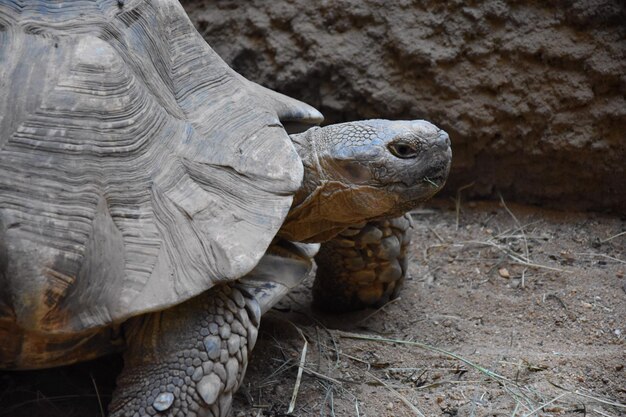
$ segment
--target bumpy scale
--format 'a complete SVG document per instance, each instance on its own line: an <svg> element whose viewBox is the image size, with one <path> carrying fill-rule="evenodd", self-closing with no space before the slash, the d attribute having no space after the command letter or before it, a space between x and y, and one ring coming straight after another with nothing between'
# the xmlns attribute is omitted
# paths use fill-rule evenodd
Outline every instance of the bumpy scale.
<svg viewBox="0 0 626 417"><path fill-rule="evenodd" d="M347 311L367 307L373 307L381 305L397 296L406 276L408 261L407 251L410 240L409 229L411 225L411 219L409 213L390 220L376 221L351 227L345 230L332 240L324 244L315 259L318 266L315 283L313 288L314 304L319 308L330 311Z"/></svg>
<svg viewBox="0 0 626 417"><path fill-rule="evenodd" d="M257 301L244 290L233 284L222 284L187 302L162 312L134 319L127 327L130 348L125 353L125 367L119 378L110 412L112 417L168 416L183 417L205 416L210 417L224 417L229 413L232 396L241 383L247 366L248 355L256 341L261 311Z"/></svg>

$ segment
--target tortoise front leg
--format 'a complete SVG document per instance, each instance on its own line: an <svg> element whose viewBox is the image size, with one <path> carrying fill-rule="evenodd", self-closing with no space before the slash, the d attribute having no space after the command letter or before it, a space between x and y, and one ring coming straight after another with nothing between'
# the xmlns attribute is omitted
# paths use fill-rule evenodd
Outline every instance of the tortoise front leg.
<svg viewBox="0 0 626 417"><path fill-rule="evenodd" d="M313 288L314 306L326 311L348 311L363 308L380 306L397 296L406 276L408 262L407 249L410 242L409 230L411 223L409 213L391 220L371 222L362 227L348 228L332 240L323 244L315 259L318 266L316 277Z"/></svg>
<svg viewBox="0 0 626 417"><path fill-rule="evenodd" d="M260 317L260 308L256 300L233 284L221 284L195 298L170 309L133 319L125 326L128 348L124 357L125 367L118 379L110 409L111 416L190 416L225 417L230 411L232 396L240 385L246 370L248 354L255 344Z"/></svg>

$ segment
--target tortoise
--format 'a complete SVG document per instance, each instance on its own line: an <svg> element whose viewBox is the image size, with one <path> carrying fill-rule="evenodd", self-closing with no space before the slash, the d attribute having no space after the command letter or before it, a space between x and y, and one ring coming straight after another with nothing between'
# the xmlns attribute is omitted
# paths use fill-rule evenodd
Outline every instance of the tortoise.
<svg viewBox="0 0 626 417"><path fill-rule="evenodd" d="M3 1L0 10L0 272L0 369L31 369L65 365L123 350L125 364L109 407L110 416L227 416L233 394L242 382L250 352L255 343L261 316L305 277L318 262L313 302L322 309L343 310L379 305L396 295L406 274L408 210L440 190L448 176L451 154L448 134L428 122L372 120L317 127L323 116L310 106L250 82L230 69L197 34L179 3L173 0L99 0L91 1Z"/></svg>

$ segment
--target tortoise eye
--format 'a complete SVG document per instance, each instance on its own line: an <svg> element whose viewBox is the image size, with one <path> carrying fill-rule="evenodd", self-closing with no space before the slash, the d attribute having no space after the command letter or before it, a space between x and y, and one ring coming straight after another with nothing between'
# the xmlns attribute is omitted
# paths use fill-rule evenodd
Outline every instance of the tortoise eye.
<svg viewBox="0 0 626 417"><path fill-rule="evenodd" d="M393 155L399 158L404 159L417 158L418 152L412 144L404 142L396 142L388 145L388 148Z"/></svg>

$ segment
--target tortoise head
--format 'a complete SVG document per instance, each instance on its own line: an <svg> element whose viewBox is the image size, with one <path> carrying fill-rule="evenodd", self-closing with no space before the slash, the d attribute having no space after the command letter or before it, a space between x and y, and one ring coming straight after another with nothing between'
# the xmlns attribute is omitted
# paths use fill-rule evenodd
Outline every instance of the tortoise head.
<svg viewBox="0 0 626 417"><path fill-rule="evenodd" d="M279 233L292 240L311 242L328 240L348 226L371 220L397 216L413 208L439 191L445 183L451 163L450 140L446 132L423 120L411 121L369 120L332 125L321 128L313 128L302 134L290 135L304 164L305 169L303 184L297 193L286 221Z"/></svg>

